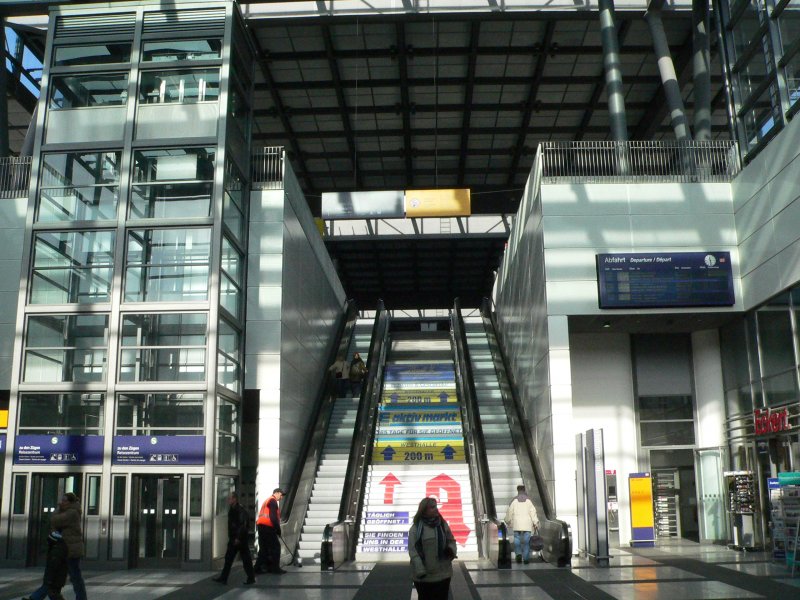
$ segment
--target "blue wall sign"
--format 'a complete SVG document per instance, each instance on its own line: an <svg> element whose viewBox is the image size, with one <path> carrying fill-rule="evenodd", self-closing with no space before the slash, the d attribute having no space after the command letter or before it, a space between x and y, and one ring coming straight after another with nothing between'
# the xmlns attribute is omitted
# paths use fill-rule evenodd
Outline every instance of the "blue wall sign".
<svg viewBox="0 0 800 600"><path fill-rule="evenodd" d="M15 437L13 464L30 464L51 465L55 464L70 465L98 465L103 463L103 456L104 436L92 436L70 435L61 436L53 435L20 435Z"/></svg>
<svg viewBox="0 0 800 600"><path fill-rule="evenodd" d="M162 466L166 464L179 465L201 465L205 463L205 436L114 436L113 441L113 464L132 464L154 466Z"/></svg>
<svg viewBox="0 0 800 600"><path fill-rule="evenodd" d="M596 256L600 308L654 308L720 306L733 306L735 302L730 252L686 252L682 253L648 253L600 254Z"/></svg>

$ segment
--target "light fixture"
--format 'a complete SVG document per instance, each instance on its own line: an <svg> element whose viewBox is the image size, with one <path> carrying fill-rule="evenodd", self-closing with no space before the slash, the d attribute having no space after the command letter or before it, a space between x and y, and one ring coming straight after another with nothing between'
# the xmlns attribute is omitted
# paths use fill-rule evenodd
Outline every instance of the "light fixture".
<svg viewBox="0 0 800 600"><path fill-rule="evenodd" d="M611 322L609 321L604 321L602 325L603 328L611 328Z"/></svg>

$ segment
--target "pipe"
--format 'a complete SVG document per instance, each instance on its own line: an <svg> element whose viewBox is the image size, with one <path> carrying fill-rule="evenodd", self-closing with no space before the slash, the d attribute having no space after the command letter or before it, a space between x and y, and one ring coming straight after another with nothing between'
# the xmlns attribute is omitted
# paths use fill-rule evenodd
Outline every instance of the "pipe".
<svg viewBox="0 0 800 600"><path fill-rule="evenodd" d="M611 134L614 141L624 142L628 141L627 125L622 80L620 55L618 43L618 38L614 18L614 0L599 0L600 31L603 48L603 61L604 65L610 118Z"/></svg>
<svg viewBox="0 0 800 600"><path fill-rule="evenodd" d="M699 141L707 141L711 139L711 91L710 74L709 7L708 0L692 0L693 38L693 69L694 107L693 122L695 139Z"/></svg>

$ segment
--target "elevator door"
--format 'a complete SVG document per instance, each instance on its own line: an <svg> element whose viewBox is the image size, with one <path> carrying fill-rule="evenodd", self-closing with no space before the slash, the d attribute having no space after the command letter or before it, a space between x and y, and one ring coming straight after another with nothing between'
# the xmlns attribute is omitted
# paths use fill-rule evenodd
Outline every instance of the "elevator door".
<svg viewBox="0 0 800 600"><path fill-rule="evenodd" d="M135 509L133 513L136 517L132 524L133 530L131 538L133 546L131 556L136 567L173 567L179 565L182 555L182 496L183 476L148 476L135 476Z"/></svg>
<svg viewBox="0 0 800 600"><path fill-rule="evenodd" d="M29 566L43 565L47 549L47 538L50 532L50 515L57 510L59 502L64 493L73 492L80 498L82 476L78 474L57 475L49 474L35 474L32 480L29 540L27 562Z"/></svg>

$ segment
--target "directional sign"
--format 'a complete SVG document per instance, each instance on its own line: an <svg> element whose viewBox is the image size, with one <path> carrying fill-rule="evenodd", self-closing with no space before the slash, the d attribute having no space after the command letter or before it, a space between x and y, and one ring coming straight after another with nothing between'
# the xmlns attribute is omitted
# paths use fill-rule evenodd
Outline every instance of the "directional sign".
<svg viewBox="0 0 800 600"><path fill-rule="evenodd" d="M383 463L389 461L404 463L461 462L465 460L463 440L429 440L408 439L404 440L379 440L374 443L372 460L377 463Z"/></svg>
<svg viewBox="0 0 800 600"><path fill-rule="evenodd" d="M399 390L385 390L382 396L382 401L386 404L426 404L457 403L458 399L456 393L455 388L438 388L407 389Z"/></svg>
<svg viewBox="0 0 800 600"><path fill-rule="evenodd" d="M384 504L390 505L394 503L394 490L395 486L401 484L400 480L391 473L390 473L380 481L380 485L385 485L384 500Z"/></svg>

